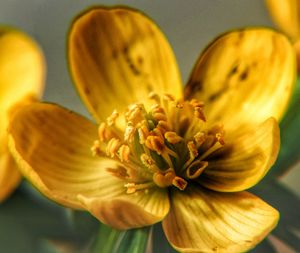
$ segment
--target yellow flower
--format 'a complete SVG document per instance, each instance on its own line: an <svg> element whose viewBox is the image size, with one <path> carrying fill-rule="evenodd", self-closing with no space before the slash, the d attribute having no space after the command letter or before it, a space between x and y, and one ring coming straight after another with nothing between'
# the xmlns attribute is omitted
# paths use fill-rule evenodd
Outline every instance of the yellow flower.
<svg viewBox="0 0 300 253"><path fill-rule="evenodd" d="M265 0L268 10L275 24L285 33L290 37L294 44L294 47L296 51L297 55L298 67L298 71L300 71L300 0Z"/></svg>
<svg viewBox="0 0 300 253"><path fill-rule="evenodd" d="M74 21L69 36L68 54L71 72L80 95L99 125L55 104L35 104L18 111L11 123L9 141L11 150L18 162L24 175L44 194L55 201L69 207L87 210L104 223L118 229L127 229L145 226L161 221L167 238L174 248L183 252L241 252L252 248L267 235L276 224L279 216L277 211L254 195L244 191L257 183L268 171L276 159L279 147L279 130L277 122L285 111L295 80L295 59L291 45L284 36L268 29L257 28L234 31L221 36L211 43L198 60L183 93L181 80L173 53L164 36L153 22L139 12L124 8L94 8L81 15Z"/></svg>
<svg viewBox="0 0 300 253"><path fill-rule="evenodd" d="M20 106L31 102L39 98L42 93L44 85L44 60L42 52L31 38L21 32L11 28L1 26L0 29L0 123L0 202L2 202L15 188L19 183L21 179L21 176L12 157L9 152L7 144L7 129L10 115Z"/></svg>

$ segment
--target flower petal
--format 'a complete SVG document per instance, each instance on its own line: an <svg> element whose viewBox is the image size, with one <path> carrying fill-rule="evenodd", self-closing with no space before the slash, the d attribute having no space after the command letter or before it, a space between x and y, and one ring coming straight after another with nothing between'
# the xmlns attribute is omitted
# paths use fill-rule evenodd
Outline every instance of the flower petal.
<svg viewBox="0 0 300 253"><path fill-rule="evenodd" d="M149 225L161 220L169 210L169 203L166 191L150 189L148 194L141 191L136 194L127 194L124 182L108 173L106 169L123 166L107 158L93 157L91 150L94 140L98 139L96 126L81 116L55 105L49 104L35 103L17 111L13 119L9 132L9 140L10 148L19 165L22 172L41 192L51 199L69 207L87 209L102 221L118 228L125 228Z"/></svg>
<svg viewBox="0 0 300 253"><path fill-rule="evenodd" d="M161 221L167 214L170 208L169 203L168 195L166 190L156 187L145 190L141 190L131 194L126 193L123 181L116 182L116 179L109 175L103 178L103 185L101 182L101 188L99 189L98 196L92 198L84 197L83 195L79 195L78 197L89 211L102 222L117 229L128 229L147 226Z"/></svg>
<svg viewBox="0 0 300 253"><path fill-rule="evenodd" d="M12 29L0 27L0 116L1 120L0 131L0 139L2 139L3 133L6 132L6 128L8 123L8 118L7 114L9 109L16 103L21 101L25 98L29 96L40 98L44 87L45 65L43 54L35 42L25 34L19 31Z"/></svg>
<svg viewBox="0 0 300 253"><path fill-rule="evenodd" d="M191 187L183 192L173 191L171 197L172 197L171 210L163 222L163 227L168 240L173 246L177 250L181 252L214 252L223 253L228 252L232 253L239 252L244 252L255 246L259 242L274 228L277 223L279 215L277 211L257 197L247 192L231 193L219 193L201 188Z"/></svg>
<svg viewBox="0 0 300 253"><path fill-rule="evenodd" d="M96 191L99 186L97 179L98 175L106 161L92 156L91 148L93 141L97 139L97 127L86 119L72 112L53 104L34 103L23 108L17 111L11 122L9 132L9 146L12 153L16 159L21 171L31 182L35 186L44 194L48 197L64 205L76 208L81 208L81 204L77 199L76 194Z"/></svg>
<svg viewBox="0 0 300 253"><path fill-rule="evenodd" d="M168 92L177 97L181 97L182 90L180 77L174 55L166 39L157 26L148 18L139 12L130 9L122 8L94 8L79 16L73 23L69 36L69 60L71 73L81 97L96 119L103 120L111 114L114 109L121 111L130 104L140 101L146 102L149 92L154 91L158 93Z"/></svg>
<svg viewBox="0 0 300 253"><path fill-rule="evenodd" d="M25 34L20 31L6 27L0 27L0 122L1 120L0 129L0 201L2 201L16 188L20 181L21 177L11 156L9 153L7 146L7 130L9 119L9 114L11 113L20 106L37 99L41 97L44 86L44 78L45 66L43 54L35 42Z"/></svg>
<svg viewBox="0 0 300 253"><path fill-rule="evenodd" d="M15 189L19 184L21 180L21 175L17 168L15 161L7 150L7 152L1 153L0 154L0 203L4 201ZM7 143L4 144L7 145Z"/></svg>
<svg viewBox="0 0 300 253"><path fill-rule="evenodd" d="M250 29L234 31L223 35L215 40L205 51L200 57L195 67L185 90L185 97L190 98L196 98L205 102L206 106L205 110L208 120L213 122L220 121L224 123L227 128L235 129L239 126L245 123L259 123L272 116L278 120L282 117L287 105L295 82L296 72L296 68L295 53L289 41L283 35L271 30L262 28Z"/></svg>
<svg viewBox="0 0 300 253"><path fill-rule="evenodd" d="M268 9L274 22L276 23L281 30L290 36L294 40L299 39L300 35L300 4L298 0L265 0Z"/></svg>
<svg viewBox="0 0 300 253"><path fill-rule="evenodd" d="M230 192L241 191L249 188L253 186L261 180L269 170L276 160L280 145L280 136L278 124L274 118L270 118L256 128L237 137L225 144L223 152L211 161L209 161L209 165L198 179L198 182L207 188L218 191Z"/></svg>

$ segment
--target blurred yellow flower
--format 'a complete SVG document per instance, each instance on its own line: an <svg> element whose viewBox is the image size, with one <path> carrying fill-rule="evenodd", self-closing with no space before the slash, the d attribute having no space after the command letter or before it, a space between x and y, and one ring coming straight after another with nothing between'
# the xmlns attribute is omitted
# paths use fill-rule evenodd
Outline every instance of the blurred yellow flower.
<svg viewBox="0 0 300 253"><path fill-rule="evenodd" d="M284 36L271 30L262 28L239 30L224 34L211 43L199 57L183 93L182 83L174 55L165 37L154 23L140 12L124 8L94 8L84 13L75 20L69 34L69 60L71 73L82 99L99 124L98 126L83 117L57 105L41 103L27 106L16 113L10 128L9 145L25 176L44 194L55 201L69 207L88 210L102 222L118 229L127 229L145 226L161 221L167 238L174 248L183 252L241 252L252 248L267 235L276 224L279 216L277 211L254 195L244 191L259 182L274 163L279 149L279 130L277 121L282 117L288 103L295 80L295 59L292 47Z"/></svg>
<svg viewBox="0 0 300 253"><path fill-rule="evenodd" d="M300 69L300 0L265 0L268 10L274 22L278 27L281 31L288 35L294 44L294 47L296 51L297 55L298 67L298 72Z"/></svg>
<svg viewBox="0 0 300 253"><path fill-rule="evenodd" d="M15 188L20 182L21 176L12 157L9 152L7 144L7 128L11 114L20 106L24 105L40 98L44 87L44 60L42 52L32 39L20 31L10 28L1 26L0 29L0 123L0 202L2 202Z"/></svg>

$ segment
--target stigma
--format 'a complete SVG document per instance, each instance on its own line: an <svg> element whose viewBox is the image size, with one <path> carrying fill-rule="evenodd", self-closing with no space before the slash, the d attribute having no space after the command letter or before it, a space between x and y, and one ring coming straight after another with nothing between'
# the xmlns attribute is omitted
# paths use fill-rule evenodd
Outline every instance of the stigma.
<svg viewBox="0 0 300 253"><path fill-rule="evenodd" d="M98 132L98 137L91 149L95 156L105 156L116 161L118 165L116 168L108 168L107 170L110 174L123 180L125 189L128 194L143 190L147 193L149 188L154 187L166 188L171 187L175 187L182 191L191 183L201 180L201 175L209 166L209 161L211 156L225 145L223 125L208 125L204 112L204 103L195 99L189 100L176 100L171 94L165 94L161 96L153 92L148 95L153 102L151 106L146 108L143 103L137 103L129 105L126 111L121 113L114 110L107 120L99 125Z"/></svg>

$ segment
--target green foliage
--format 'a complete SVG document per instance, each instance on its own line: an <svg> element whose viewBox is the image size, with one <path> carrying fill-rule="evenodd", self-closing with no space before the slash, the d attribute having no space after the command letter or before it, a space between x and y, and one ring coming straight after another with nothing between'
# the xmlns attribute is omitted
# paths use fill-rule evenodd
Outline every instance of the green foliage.
<svg viewBox="0 0 300 253"><path fill-rule="evenodd" d="M148 227L137 229L133 229L125 231L121 231L110 228L102 224L100 227L99 233L94 244L93 243L91 253L120 253L118 252L127 253L138 253L145 252L147 244L149 238L150 228Z"/></svg>
<svg viewBox="0 0 300 253"><path fill-rule="evenodd" d="M280 125L281 137L281 145L279 155L276 163L268 174L268 177L273 176L281 176L290 169L291 169L293 165L297 164L300 160L300 99L300 78L298 78L296 85L291 102L285 115Z"/></svg>

